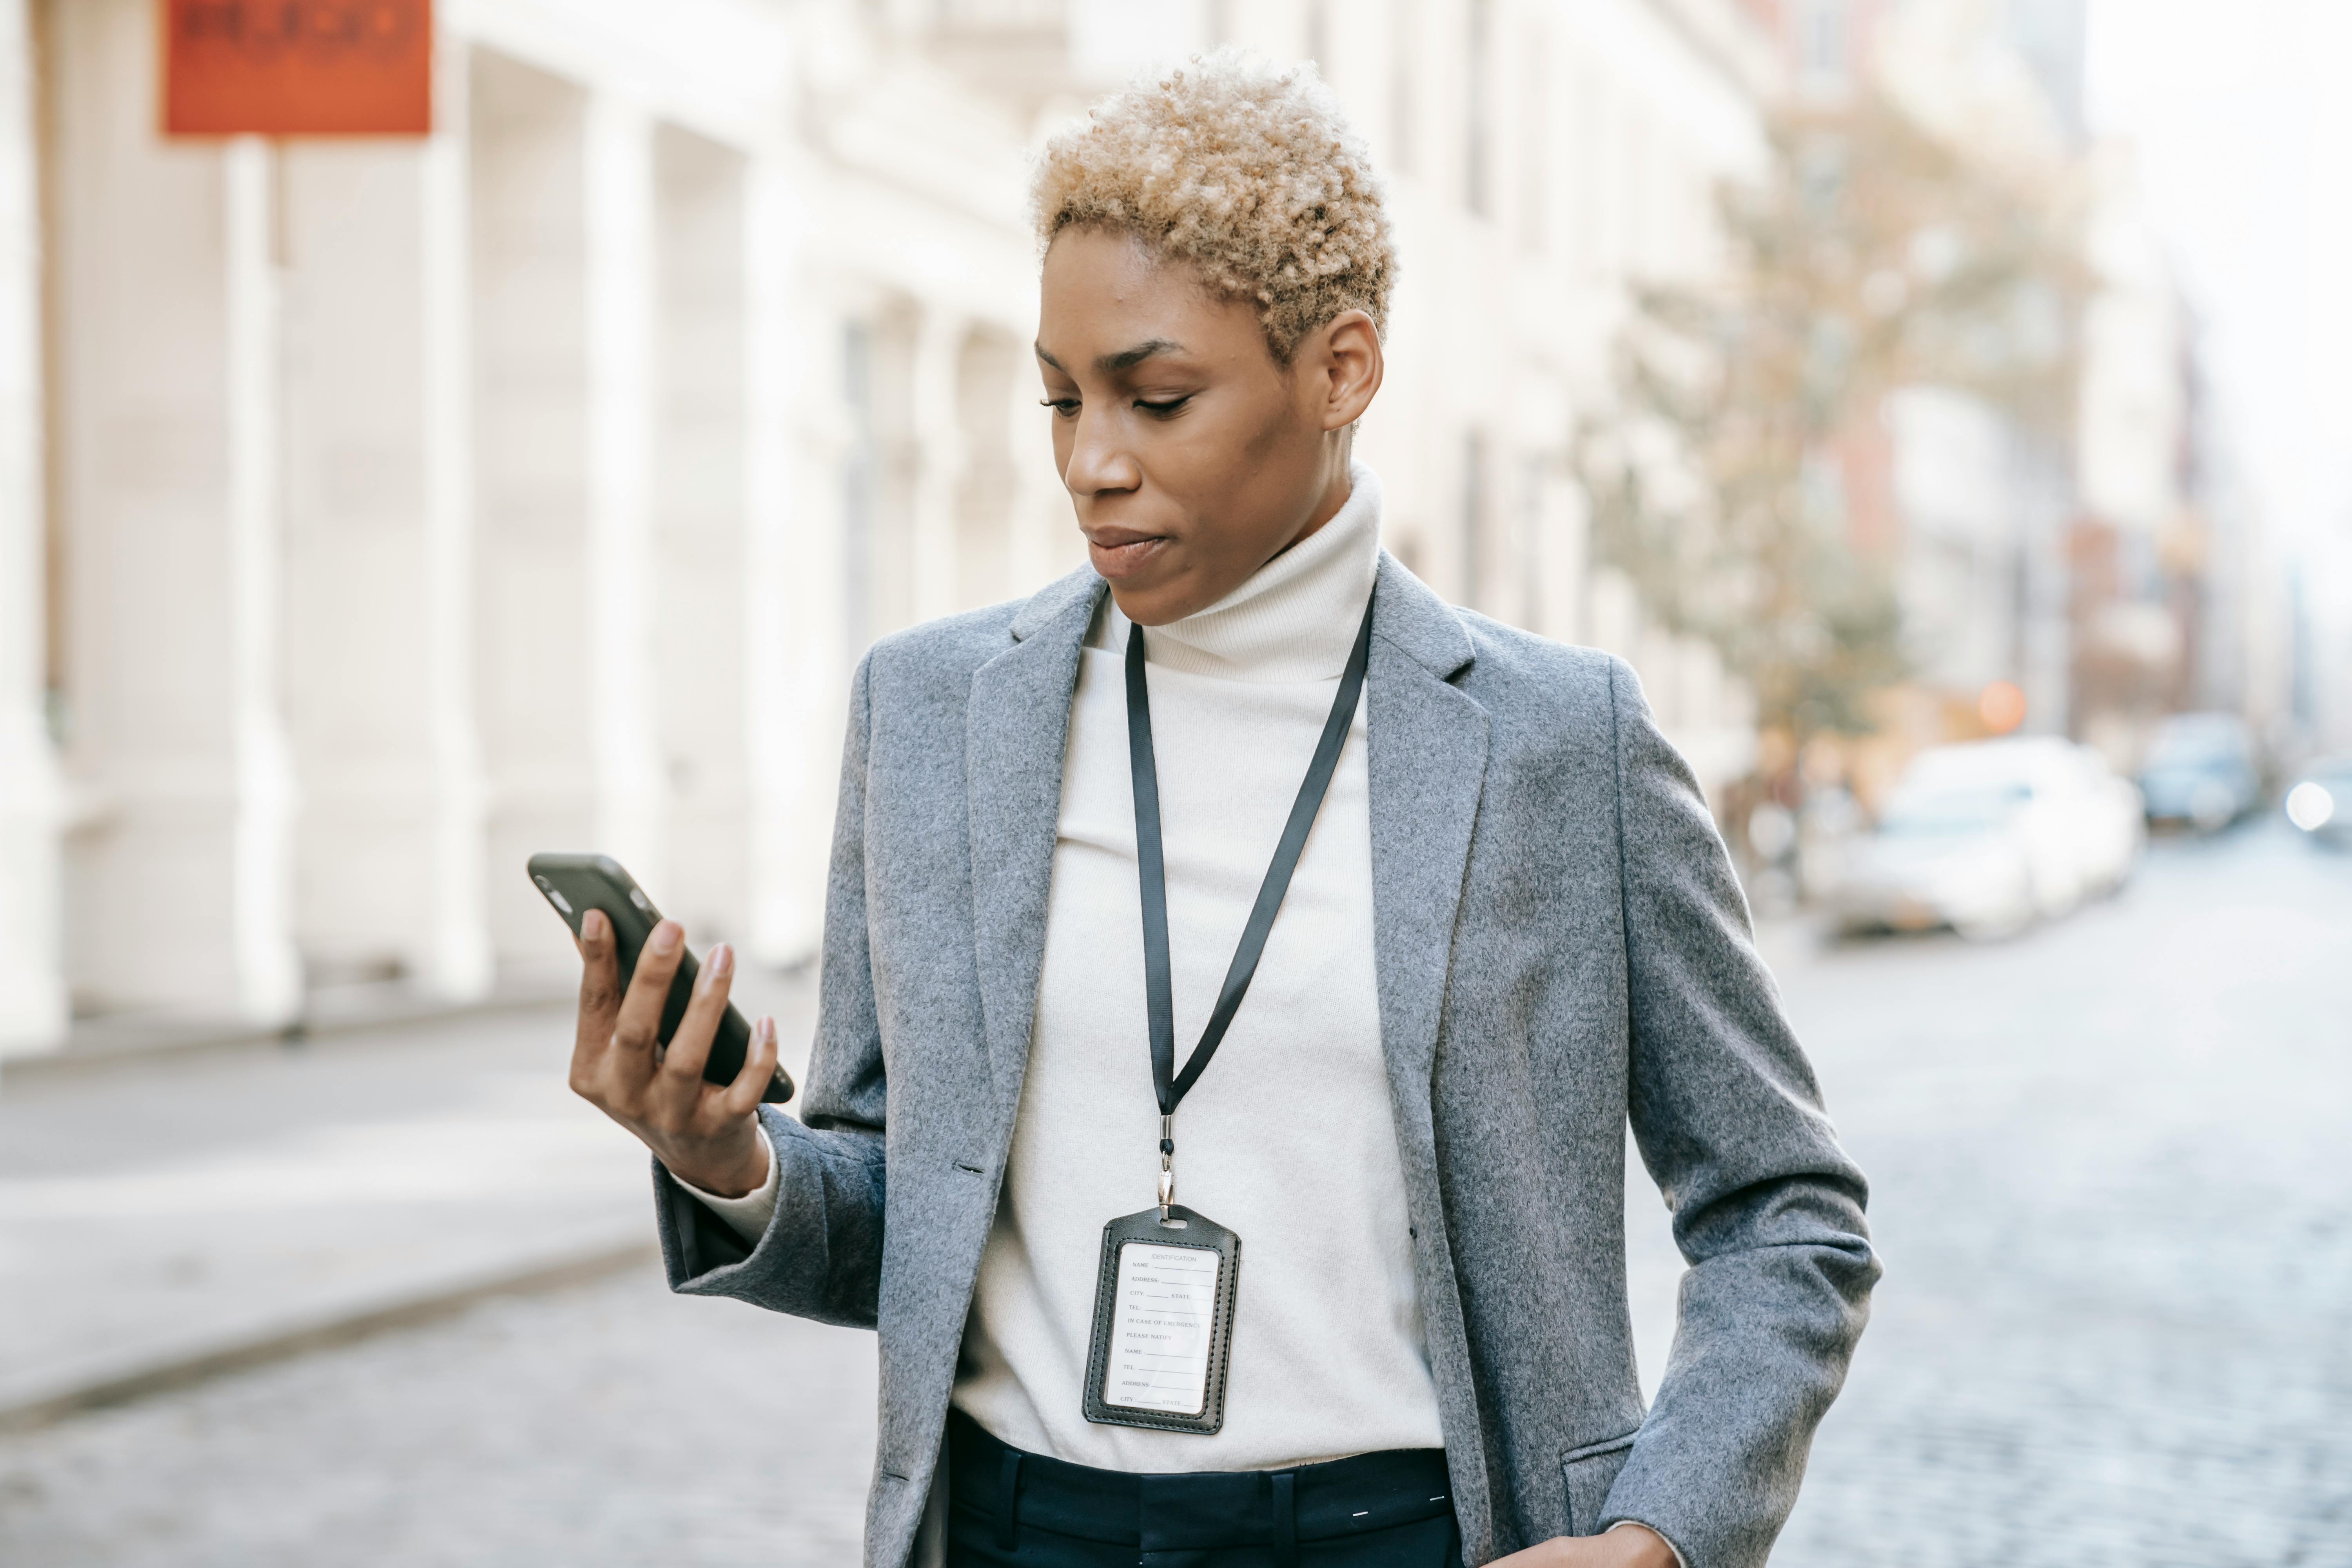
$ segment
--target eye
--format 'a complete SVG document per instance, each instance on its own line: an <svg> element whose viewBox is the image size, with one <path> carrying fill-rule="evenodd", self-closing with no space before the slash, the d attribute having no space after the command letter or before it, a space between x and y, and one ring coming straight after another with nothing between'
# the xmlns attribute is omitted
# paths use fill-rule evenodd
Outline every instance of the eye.
<svg viewBox="0 0 2352 1568"><path fill-rule="evenodd" d="M1053 410L1058 418L1075 418L1080 408L1080 400L1075 397L1053 398L1041 399L1041 405Z"/></svg>
<svg viewBox="0 0 2352 1568"><path fill-rule="evenodd" d="M1169 400L1158 401L1137 399L1135 406L1139 410L1157 417L1168 417L1181 410L1190 401L1190 394Z"/></svg>

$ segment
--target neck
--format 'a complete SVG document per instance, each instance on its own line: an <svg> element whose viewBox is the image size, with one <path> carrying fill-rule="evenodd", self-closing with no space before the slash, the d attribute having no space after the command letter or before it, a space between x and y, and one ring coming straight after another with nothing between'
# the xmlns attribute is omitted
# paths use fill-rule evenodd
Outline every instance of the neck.
<svg viewBox="0 0 2352 1568"><path fill-rule="evenodd" d="M1276 555L1276 559L1318 531L1344 509L1353 492L1353 466L1349 454L1352 440L1343 439L1336 448L1336 456L1316 507L1306 524ZM1351 430L1342 436L1352 436Z"/></svg>

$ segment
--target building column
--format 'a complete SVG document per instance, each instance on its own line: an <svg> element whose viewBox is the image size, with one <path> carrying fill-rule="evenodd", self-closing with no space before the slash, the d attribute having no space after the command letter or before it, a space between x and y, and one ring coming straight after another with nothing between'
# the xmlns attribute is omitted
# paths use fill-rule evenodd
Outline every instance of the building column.
<svg viewBox="0 0 2352 1568"><path fill-rule="evenodd" d="M656 551L653 492L657 386L654 347L656 294L653 123L641 108L609 93L596 93L587 103L583 129L586 431L587 639L595 847L619 859L657 895L665 862L665 789L656 702Z"/></svg>
<svg viewBox="0 0 2352 1568"><path fill-rule="evenodd" d="M667 124L655 132L656 434L653 489L658 579L655 713L667 807L662 906L698 942L744 939L751 887L747 845L750 813L746 636L757 602L746 590L751 472L745 460L746 262L744 232L748 161L740 151Z"/></svg>
<svg viewBox="0 0 2352 1568"><path fill-rule="evenodd" d="M61 776L46 722L47 657L46 499L43 480L39 272L41 247L29 19L25 0L0 0L0 1057L54 1048L62 1042L68 1016L61 946L60 830L63 797Z"/></svg>
<svg viewBox="0 0 2352 1568"><path fill-rule="evenodd" d="M423 660L428 729L431 927L419 979L429 992L451 1002L478 999L495 980L487 879L488 789L476 712L476 474L474 458L473 289L469 138L470 53L465 43L443 31L435 51L435 127L422 152L420 217L425 572Z"/></svg>
<svg viewBox="0 0 2352 1568"><path fill-rule="evenodd" d="M967 446L957 400L961 349L967 334L967 322L951 313L927 305L915 342L911 380L911 420L920 458L913 495L911 541L914 620L922 621L953 613L958 607L957 521L958 488L966 465Z"/></svg>
<svg viewBox="0 0 2352 1568"><path fill-rule="evenodd" d="M1539 584L1540 621L1530 629L1558 640L1570 642L1585 641L1587 583L1590 552L1588 500L1581 488L1568 474L1564 461L1547 466L1536 549L1536 575Z"/></svg>
<svg viewBox="0 0 2352 1568"><path fill-rule="evenodd" d="M1011 407L1008 428L1013 483L1010 556L1013 594L1025 596L1089 561L1077 526L1071 499L1057 469L1054 451L1053 412L1041 405L1042 386L1028 346L1018 348L1009 390Z"/></svg>
<svg viewBox="0 0 2352 1568"><path fill-rule="evenodd" d="M50 501L61 550L58 665L64 762L78 795L66 843L65 963L76 995L102 1009L138 1009L268 1026L294 1018L301 998L292 921L294 787L279 693L284 501L277 158L262 141L168 142L154 132L157 39L153 7L127 0L47 6L42 67L49 88L45 132L49 357L53 364Z"/></svg>
<svg viewBox="0 0 2352 1568"><path fill-rule="evenodd" d="M236 1011L250 1023L275 1024L292 1020L301 1006L301 971L293 937L294 825L297 803L290 750L278 699L284 496L282 450L283 393L281 281L275 247L278 228L277 152L265 139L233 137L224 150L226 374L226 509L228 523L231 763L234 798L231 852L231 937Z"/></svg>
<svg viewBox="0 0 2352 1568"><path fill-rule="evenodd" d="M576 953L521 872L529 855L548 850L631 852L602 837L603 754L616 694L598 689L615 658L613 630L593 620L602 583L594 576L591 491L602 483L592 445L587 209L592 184L585 172L588 95L575 85L524 67L488 48L474 48L467 70L467 141L471 458L474 506L470 530L477 735L488 784L487 902L494 952L501 978L576 973Z"/></svg>
<svg viewBox="0 0 2352 1568"><path fill-rule="evenodd" d="M805 380L829 385L831 380L807 370L814 357L794 288L807 217L783 159L770 153L752 157L745 170L743 241L745 486L743 710L750 866L748 948L757 961L773 967L807 958L819 945L827 836L844 688L844 541L833 510L794 505L810 478L801 472L799 388Z"/></svg>

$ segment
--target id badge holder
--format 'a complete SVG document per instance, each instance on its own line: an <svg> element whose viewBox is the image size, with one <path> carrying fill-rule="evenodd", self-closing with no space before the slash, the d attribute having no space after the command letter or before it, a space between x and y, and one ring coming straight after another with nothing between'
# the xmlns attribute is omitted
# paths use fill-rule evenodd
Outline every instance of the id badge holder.
<svg viewBox="0 0 2352 1568"><path fill-rule="evenodd" d="M1088 1422L1206 1435L1219 1432L1223 1423L1240 1250L1238 1236L1187 1208L1171 1205L1165 1225L1156 1206L1106 1224L1083 1413Z"/></svg>

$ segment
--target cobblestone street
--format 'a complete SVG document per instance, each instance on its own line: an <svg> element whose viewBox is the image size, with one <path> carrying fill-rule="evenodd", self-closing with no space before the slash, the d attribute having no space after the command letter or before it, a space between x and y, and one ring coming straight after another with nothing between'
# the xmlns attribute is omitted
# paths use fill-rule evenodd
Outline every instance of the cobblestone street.
<svg viewBox="0 0 2352 1568"><path fill-rule="evenodd" d="M2160 845L2122 898L2021 942L1977 950L1943 939L1847 950L1788 973L1790 998L1822 1072L1838 1123L1874 1184L1871 1216L1889 1269L1847 1389L1820 1434L1808 1489L1774 1560L1790 1564L2341 1565L2352 1563L2352 864L2252 826L2211 843Z"/></svg>
<svg viewBox="0 0 2352 1568"><path fill-rule="evenodd" d="M1821 1431L1806 1493L1774 1559L1784 1565L2021 1568L2352 1564L2352 866L2257 825L2205 843L2160 843L2125 894L2053 927L1987 947L1939 936L1822 949L1794 928L1767 941L1846 1139L1874 1180L1872 1215L1889 1270L1848 1390ZM14 1568L277 1568L280 1565L836 1564L854 1561L873 1429L871 1340L724 1303L674 1299L643 1269L549 1295L494 1300L444 1321L0 1438L0 1560ZM1662 1366L1677 1268L1655 1194L1638 1174L1631 1221L1644 1371Z"/></svg>

